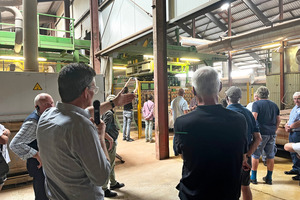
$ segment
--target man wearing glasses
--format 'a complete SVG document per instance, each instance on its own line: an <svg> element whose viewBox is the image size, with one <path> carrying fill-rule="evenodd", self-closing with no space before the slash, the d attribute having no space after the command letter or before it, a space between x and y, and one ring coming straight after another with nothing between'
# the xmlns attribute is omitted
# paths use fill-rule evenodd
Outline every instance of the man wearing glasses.
<svg viewBox="0 0 300 200"><path fill-rule="evenodd" d="M84 199L95 200L102 200L104 196L101 186L105 183L109 175L110 167L107 150L105 146L105 124L101 121L99 125L95 125L91 114L93 109L90 107L95 93L97 93L99 88L95 84L95 71L90 67L82 63L74 63L66 66L60 71L58 79L58 86L61 102L57 103L56 107L48 110L41 116L38 126L37 135L40 151L40 155L43 165L46 181L45 186L47 193L48 199L65 199L80 200ZM134 95L129 96L117 95L115 100L101 104L101 114L115 106L123 105L134 98Z"/></svg>

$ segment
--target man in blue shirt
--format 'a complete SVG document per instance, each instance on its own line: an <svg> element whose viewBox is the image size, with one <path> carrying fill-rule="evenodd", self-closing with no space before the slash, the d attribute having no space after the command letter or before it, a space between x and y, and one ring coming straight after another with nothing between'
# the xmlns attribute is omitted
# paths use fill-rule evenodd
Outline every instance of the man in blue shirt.
<svg viewBox="0 0 300 200"><path fill-rule="evenodd" d="M285 130L290 133L289 136L289 142L291 143L295 143L300 142L300 92L295 92L293 96L293 98L295 105L290 114L289 120L287 124L285 126ZM285 174L290 175L294 174L297 175L291 178L294 180L300 180L300 175L299 177L300 171L300 160L297 156L297 153L293 152L291 152L291 156L293 163L292 169L289 171L285 171Z"/></svg>
<svg viewBox="0 0 300 200"><path fill-rule="evenodd" d="M257 148L262 139L260 133L259 134L259 129L251 112L246 108L239 103L239 99L240 100L242 96L242 92L240 88L235 86L232 86L225 92L226 96L226 100L228 104L227 109L229 109L240 113L244 115L246 119L248 127L247 131L248 145L248 150L244 155L244 162L248 163L249 165L249 169L245 169L243 168L242 172L242 176L241 189L243 197L243 200L252 200L252 195L250 187L249 188L250 182L250 174L251 160L251 156Z"/></svg>
<svg viewBox="0 0 300 200"><path fill-rule="evenodd" d="M274 163L275 151L274 152L276 137L276 131L278 127L280 122L279 109L277 105L273 102L268 99L269 95L269 91L267 87L262 86L257 89L256 93L257 93L260 100L253 103L252 112L255 119L259 126L260 132L262 137L262 141L259 145L257 149L252 156L252 168L251 181L253 184L257 184L257 179L256 177L259 160L263 150L266 152L267 160L267 173L266 177L263 177L264 182L270 185L272 184L272 175L274 167Z"/></svg>

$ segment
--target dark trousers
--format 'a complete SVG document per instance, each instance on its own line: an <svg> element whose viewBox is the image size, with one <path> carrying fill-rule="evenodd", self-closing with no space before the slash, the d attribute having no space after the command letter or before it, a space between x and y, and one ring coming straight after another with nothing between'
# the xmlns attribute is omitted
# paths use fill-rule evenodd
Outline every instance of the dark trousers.
<svg viewBox="0 0 300 200"><path fill-rule="evenodd" d="M33 187L35 195L35 200L48 200L48 197L46 196L45 187L45 177L42 168L42 166L39 170L37 166L39 165L38 161L34 158L29 158L27 161L27 169L30 176L33 177Z"/></svg>
<svg viewBox="0 0 300 200"><path fill-rule="evenodd" d="M293 163L293 167L292 167L294 171L298 171L299 175L300 173L300 160L297 156L297 153L293 152L289 153L291 154L292 161ZM290 132L289 138L289 142L291 142L295 143L300 142L300 132Z"/></svg>

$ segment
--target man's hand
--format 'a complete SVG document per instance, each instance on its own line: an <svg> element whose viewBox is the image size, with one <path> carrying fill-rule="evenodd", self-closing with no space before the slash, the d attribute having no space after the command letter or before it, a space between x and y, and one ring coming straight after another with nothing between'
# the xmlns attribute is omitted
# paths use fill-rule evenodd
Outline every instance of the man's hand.
<svg viewBox="0 0 300 200"><path fill-rule="evenodd" d="M248 159L246 155L247 154L244 154L243 163L242 162L242 167L244 171L247 171L251 170L251 166L249 165L247 161L248 161Z"/></svg>
<svg viewBox="0 0 300 200"><path fill-rule="evenodd" d="M9 129L5 129L3 132L3 136L4 135L8 137L12 134L11 133Z"/></svg>
<svg viewBox="0 0 300 200"><path fill-rule="evenodd" d="M109 152L111 149L112 149L114 140L113 139L108 133L105 133L105 138L109 143L109 147L107 148Z"/></svg>
<svg viewBox="0 0 300 200"><path fill-rule="evenodd" d="M39 165L37 166L39 170L42 166L42 162L38 151L33 157L34 158L36 158L39 163Z"/></svg>
<svg viewBox="0 0 300 200"><path fill-rule="evenodd" d="M290 126L286 123L285 126L285 130L286 132L290 132L291 130Z"/></svg>
<svg viewBox="0 0 300 200"><path fill-rule="evenodd" d="M117 95L115 99L114 98L113 102L115 105L116 106L122 106L127 104L131 102L132 102L132 100L136 97L134 93L123 94L124 87Z"/></svg>
<svg viewBox="0 0 300 200"><path fill-rule="evenodd" d="M95 124L95 126L96 126L99 138L102 149L104 152L106 156L107 160L109 160L110 161L108 153L105 142L105 131L106 127L105 123L101 120L100 119L100 124L96 125L94 122L94 119L91 117L90 119L93 124Z"/></svg>

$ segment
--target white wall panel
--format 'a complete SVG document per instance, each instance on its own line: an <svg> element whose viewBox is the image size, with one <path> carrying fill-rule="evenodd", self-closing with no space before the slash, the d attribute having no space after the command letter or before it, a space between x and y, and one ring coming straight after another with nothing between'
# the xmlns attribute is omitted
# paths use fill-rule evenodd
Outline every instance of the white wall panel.
<svg viewBox="0 0 300 200"><path fill-rule="evenodd" d="M176 0L175 5L175 16L179 16L186 13L187 12L188 12L193 9L202 5L210 1L211 0Z"/></svg>

